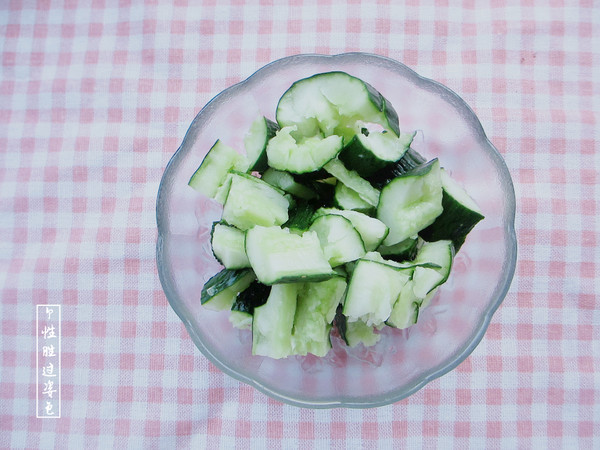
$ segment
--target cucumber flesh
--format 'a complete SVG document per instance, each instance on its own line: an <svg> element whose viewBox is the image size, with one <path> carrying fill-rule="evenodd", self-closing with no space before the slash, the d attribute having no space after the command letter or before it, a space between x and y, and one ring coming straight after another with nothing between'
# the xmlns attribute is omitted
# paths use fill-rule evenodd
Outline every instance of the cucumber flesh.
<svg viewBox="0 0 600 450"><path fill-rule="evenodd" d="M327 214L337 214L349 220L360 235L365 247L365 251L371 251L376 249L386 237L388 233L388 227L381 221L358 211L342 210L334 208L320 208L315 213L315 218Z"/></svg>
<svg viewBox="0 0 600 450"><path fill-rule="evenodd" d="M234 227L219 223L214 223L211 234L211 246L214 255L223 266L229 269L237 269L251 267L245 251L245 236L244 232Z"/></svg>
<svg viewBox="0 0 600 450"><path fill-rule="evenodd" d="M268 227L256 226L246 232L246 253L259 281L268 285L279 283L307 281L322 281L336 275L329 264L322 250L316 233L308 231L300 236L292 233L287 229L283 229L279 227Z"/></svg>
<svg viewBox="0 0 600 450"><path fill-rule="evenodd" d="M435 268L427 267L416 267L413 276L413 289L416 296L420 298L425 298L433 289L442 284L447 280L450 273L454 256L454 248L452 242L448 240L443 240L429 243L427 242L422 245L415 259L414 263L433 263L440 267Z"/></svg>
<svg viewBox="0 0 600 450"><path fill-rule="evenodd" d="M350 321L362 320L368 325L379 325L385 322L388 318L404 284L410 279L411 269L405 270L396 268L389 265L374 261L362 259L357 261L350 278L344 304L343 313Z"/></svg>
<svg viewBox="0 0 600 450"><path fill-rule="evenodd" d="M310 227L309 230L316 232L322 247L324 254L332 268L350 261L358 259L365 254L365 248L360 235L349 220L340 215L331 214L321 216L316 219Z"/></svg>
<svg viewBox="0 0 600 450"><path fill-rule="evenodd" d="M270 168L264 172L261 178L264 181L274 186L299 198L307 200L314 198L318 195L308 187L296 181L290 173Z"/></svg>
<svg viewBox="0 0 600 450"><path fill-rule="evenodd" d="M328 162L324 167L329 173L350 189L356 192L360 198L372 206L376 207L379 201L380 193L378 190L371 186L369 182L359 176L357 172L346 169L343 163L336 158Z"/></svg>
<svg viewBox="0 0 600 450"><path fill-rule="evenodd" d="M267 302L263 305L254 309L252 328L252 354L266 356L276 359L284 358L292 354L292 331L297 302L298 284L289 283L274 285L271 290Z"/></svg>
<svg viewBox="0 0 600 450"><path fill-rule="evenodd" d="M332 135L324 138L319 135L306 137L295 138L291 133L296 130L296 126L288 126L279 130L275 136L269 142L266 149L269 166L276 169L298 174L315 172L322 168L327 162L334 158L341 151L343 142L342 136Z"/></svg>
<svg viewBox="0 0 600 450"><path fill-rule="evenodd" d="M288 221L288 212L289 202L281 192L262 180L251 175L239 173L233 173L230 189L224 205L222 217L225 222L242 230L246 230L256 225L267 226L280 225Z"/></svg>
<svg viewBox="0 0 600 450"><path fill-rule="evenodd" d="M375 209L373 206L361 198L357 192L349 188L342 183L337 183L335 187L334 198L334 203L339 209L348 210L355 210L367 214L372 214Z"/></svg>

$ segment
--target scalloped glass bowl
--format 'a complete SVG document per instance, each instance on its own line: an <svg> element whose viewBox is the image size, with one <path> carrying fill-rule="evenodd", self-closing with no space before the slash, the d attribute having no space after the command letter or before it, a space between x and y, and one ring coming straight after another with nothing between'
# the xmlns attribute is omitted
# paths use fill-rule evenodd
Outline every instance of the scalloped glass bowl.
<svg viewBox="0 0 600 450"><path fill-rule="evenodd" d="M421 77L401 63L372 54L350 53L333 56L299 55L277 60L259 70L246 80L225 90L208 103L194 119L181 145L167 166L160 185L157 202L158 241L157 246L157 264L162 285L169 302L184 324L198 349L222 371L278 400L303 407L372 407L393 403L415 392L430 381L453 369L471 353L482 338L493 314L504 298L512 280L516 262L516 239L514 230L515 196L509 172L501 156L488 140L475 114L454 92L436 82ZM451 276L413 327L406 330L384 329L379 344L370 348L347 349L336 335L332 337L333 348L326 357L292 357L276 360L251 355L251 332L235 330L228 321L228 312L208 311L200 306L200 292L204 283L220 269L210 250L210 233L212 222L220 218L221 207L188 187L187 182L217 138L243 152L243 136L259 113L273 120L278 99L294 81L314 74L334 70L345 71L370 83L390 101L398 113L401 131L419 131L412 147L429 159L438 157L441 163L467 190L480 206L486 218L476 226L457 255Z"/></svg>

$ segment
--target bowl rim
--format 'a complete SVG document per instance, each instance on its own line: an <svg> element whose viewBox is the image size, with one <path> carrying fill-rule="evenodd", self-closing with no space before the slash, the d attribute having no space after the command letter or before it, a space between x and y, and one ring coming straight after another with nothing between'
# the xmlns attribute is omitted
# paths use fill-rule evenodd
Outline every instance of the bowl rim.
<svg viewBox="0 0 600 450"><path fill-rule="evenodd" d="M195 345L206 358L223 372L235 379L251 386L274 399L294 406L308 408L332 408L336 407L357 408L368 408L389 405L410 396L432 381L454 369L470 355L482 340L493 316L508 293L515 272L517 257L517 241L515 228L516 202L514 187L507 165L500 153L487 137L478 118L470 106L456 93L446 86L434 80L422 76L404 64L389 57L363 52L348 52L332 55L313 53L292 55L275 60L258 69L245 79L225 89L216 95L198 112L188 128L182 142L165 167L158 189L156 205L157 234L156 251L156 260L159 278L162 287L169 304L184 324ZM161 214L162 207L165 202L165 182L169 173L177 168L187 150L192 148L186 144L194 137L196 130L203 122L206 115L216 108L217 100L224 96L230 96L244 87L259 82L262 74L266 75L282 66L303 62L333 62L357 58L372 62L410 79L419 87L429 90L434 89L448 96L442 100L452 101L454 107L465 117L478 142L492 160L503 181L507 199L504 212L505 252L502 274L492 294L495 301L488 306L469 338L454 354L427 372L412 383L383 394L376 395L365 401L341 397L337 400L302 400L285 395L228 366L216 357L205 345L175 297L175 290L172 286L173 277L166 265L161 263L166 243L166 223Z"/></svg>

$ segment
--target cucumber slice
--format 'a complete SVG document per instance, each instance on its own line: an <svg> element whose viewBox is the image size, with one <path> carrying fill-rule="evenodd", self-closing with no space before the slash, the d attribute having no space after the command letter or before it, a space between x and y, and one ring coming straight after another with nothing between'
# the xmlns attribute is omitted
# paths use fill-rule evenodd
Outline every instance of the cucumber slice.
<svg viewBox="0 0 600 450"><path fill-rule="evenodd" d="M343 140L341 136L333 135L324 138L319 135L295 138L291 133L296 130L296 125L281 128L273 138L269 141L266 149L269 166L276 169L298 174L315 172L322 168L325 164L336 156L342 150Z"/></svg>
<svg viewBox="0 0 600 450"><path fill-rule="evenodd" d="M417 256L419 238L410 238L390 246L380 245L376 250L385 258L400 262L412 260Z"/></svg>
<svg viewBox="0 0 600 450"><path fill-rule="evenodd" d="M380 192L372 186L369 182L362 178L354 171L348 170L341 161L336 158L328 162L324 167L329 173L350 189L355 191L359 197L370 205L376 207L379 201Z"/></svg>
<svg viewBox="0 0 600 450"><path fill-rule="evenodd" d="M451 178L449 174L442 168L440 172L443 192L442 202L443 212L432 224L418 234L425 240L430 242L441 240L452 240L456 253L459 250L468 234L480 220L484 218L481 210L475 202L457 181Z"/></svg>
<svg viewBox="0 0 600 450"><path fill-rule="evenodd" d="M188 185L199 192L210 198L215 198L219 188L225 181L230 170L246 171L248 167L248 161L244 156L239 154L232 148L217 140L206 155L198 168L190 179Z"/></svg>
<svg viewBox="0 0 600 450"><path fill-rule="evenodd" d="M249 162L249 171L254 171L263 172L268 169L266 149L268 141L274 136L279 129L278 124L262 116L254 120L248 132L244 138L244 145Z"/></svg>
<svg viewBox="0 0 600 450"><path fill-rule="evenodd" d="M305 232L302 236L290 233L289 229L283 229L279 227L268 227L256 226L246 232L246 253L259 281L265 284L283 283L305 281L321 281L336 275L329 264L322 250L316 233L309 231Z"/></svg>
<svg viewBox="0 0 600 450"><path fill-rule="evenodd" d="M231 270L233 269L224 269L209 279L204 285L201 292L201 304L208 309L218 311L226 309L230 309L237 295L248 287L255 278L254 273L249 269Z"/></svg>
<svg viewBox="0 0 600 450"><path fill-rule="evenodd" d="M306 186L296 181L290 173L269 168L264 173L261 179L270 184L301 199L311 199L317 196L315 192Z"/></svg>
<svg viewBox="0 0 600 450"><path fill-rule="evenodd" d="M379 170L367 178L370 183L378 189L382 189L386 185L393 179L406 173L427 162L425 158L412 148L409 148L399 160Z"/></svg>
<svg viewBox="0 0 600 450"><path fill-rule="evenodd" d="M412 143L415 133L401 133L399 137L392 133L384 131L382 132L371 132L366 135L363 133L356 134L349 143L343 148L338 157L348 169L356 171L361 176L366 178L378 171L402 158Z"/></svg>
<svg viewBox="0 0 600 450"><path fill-rule="evenodd" d="M358 259L365 254L365 247L358 231L355 229L350 221L341 215L330 214L317 217L308 230L316 232L325 256L332 268L350 261Z"/></svg>
<svg viewBox="0 0 600 450"><path fill-rule="evenodd" d="M211 245L213 253L216 258L225 268L232 269L237 269L251 267L245 251L245 233L237 228L221 223L215 221L211 233Z"/></svg>
<svg viewBox="0 0 600 450"><path fill-rule="evenodd" d="M343 313L350 322L361 320L368 325L379 325L387 320L404 284L409 280L413 269L401 269L382 263L370 260L360 259L356 263L349 282L344 304Z"/></svg>
<svg viewBox="0 0 600 450"><path fill-rule="evenodd" d="M299 284L289 283L274 285L265 304L254 309L252 328L252 353L277 359L284 358L292 354L292 330L294 322Z"/></svg>
<svg viewBox="0 0 600 450"><path fill-rule="evenodd" d="M413 283L411 279L404 285L393 307L390 317L386 320L386 324L396 328L403 329L417 323L420 305L422 299L416 296L413 290Z"/></svg>
<svg viewBox="0 0 600 450"><path fill-rule="evenodd" d="M349 188L342 183L337 183L335 187L334 198L334 203L338 208L346 210L355 210L367 214L372 214L376 209L370 204L362 199L357 192Z"/></svg>
<svg viewBox="0 0 600 450"><path fill-rule="evenodd" d="M262 180L251 175L235 172L232 177L230 189L224 205L222 217L225 222L242 230L246 230L256 225L267 226L280 225L288 221L288 212L289 202L281 192Z"/></svg>
<svg viewBox="0 0 600 450"><path fill-rule="evenodd" d="M340 336L349 347L355 347L361 343L366 347L373 346L380 340L381 336L375 333L375 327L366 325L365 323L360 320L352 322L347 319L342 312L342 305L339 306L335 318L335 322Z"/></svg>
<svg viewBox="0 0 600 450"><path fill-rule="evenodd" d="M428 163L418 167L394 179L383 188L377 209L377 218L386 224L389 228L389 233L383 242L384 245L389 246L396 244L414 236L420 231L432 223L442 212L442 193L439 162L435 159Z"/></svg>
<svg viewBox="0 0 600 450"><path fill-rule="evenodd" d="M452 241L446 240L428 243L430 242L425 242L421 247L414 262L417 263L431 263L440 266L436 268L428 267L416 267L412 278L413 282L413 289L416 296L420 298L425 298L432 290L446 281L450 273L454 256L454 249Z"/></svg>
<svg viewBox="0 0 600 450"><path fill-rule="evenodd" d="M357 133L357 121L377 124L399 136L398 118L396 112L380 93L371 86L363 81L344 72L329 72L315 75L295 82L282 96L277 107L276 118L281 127L293 125L297 126L297 134L304 136L313 136L321 133L326 136L335 134L349 140Z"/></svg>
<svg viewBox="0 0 600 450"><path fill-rule="evenodd" d="M342 216L349 220L360 235L365 247L365 251L371 251L377 248L388 234L388 228L384 223L377 219L357 211L343 210L332 208L320 208L315 213L314 219L320 216L328 214L334 214Z"/></svg>

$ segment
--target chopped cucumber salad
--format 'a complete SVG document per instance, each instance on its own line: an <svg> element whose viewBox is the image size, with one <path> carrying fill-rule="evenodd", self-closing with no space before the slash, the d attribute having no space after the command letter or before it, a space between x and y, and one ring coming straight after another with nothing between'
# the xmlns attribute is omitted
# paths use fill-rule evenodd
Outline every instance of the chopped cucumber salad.
<svg viewBox="0 0 600 450"><path fill-rule="evenodd" d="M331 348L331 333L333 328L349 347L376 345L383 327L407 328L418 322L420 314L449 276L454 257L470 231L484 216L475 202L436 159L428 160L410 147L415 133L400 131L397 114L390 103L371 85L344 72L327 72L297 81L280 98L273 120L259 116L244 133L245 152L240 152L217 139L188 183L190 187L223 205L222 219L213 225L211 240L213 254L224 268L206 283L201 293L201 305L210 310L229 310L232 327L252 330L252 354L278 358L309 354L325 356Z"/></svg>

